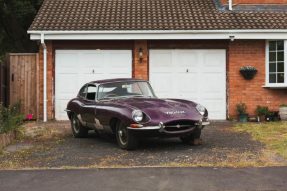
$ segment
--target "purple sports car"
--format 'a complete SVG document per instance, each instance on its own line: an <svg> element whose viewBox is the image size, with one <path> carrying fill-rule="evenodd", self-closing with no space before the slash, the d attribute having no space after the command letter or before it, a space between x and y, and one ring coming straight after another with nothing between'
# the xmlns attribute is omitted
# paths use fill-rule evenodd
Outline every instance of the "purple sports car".
<svg viewBox="0 0 287 191"><path fill-rule="evenodd" d="M160 99L156 97L148 81L135 79L111 79L95 81L85 84L80 90L77 97L69 101L66 111L70 120L73 134L77 138L86 137L89 130L94 130L99 133L103 132L107 132L115 134L119 146L123 149L134 149L138 146L139 139L149 136L179 137L184 143L191 144L200 139L201 131L204 126L209 124L207 110L201 105L191 101L176 99Z"/></svg>

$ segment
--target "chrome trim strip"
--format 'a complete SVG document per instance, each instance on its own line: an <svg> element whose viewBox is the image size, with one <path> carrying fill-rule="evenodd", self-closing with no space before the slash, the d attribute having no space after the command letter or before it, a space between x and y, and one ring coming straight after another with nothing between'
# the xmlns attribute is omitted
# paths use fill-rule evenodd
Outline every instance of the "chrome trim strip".
<svg viewBox="0 0 287 191"><path fill-rule="evenodd" d="M146 127L136 128L128 127L126 128L133 130L158 130L162 128L158 126L148 126Z"/></svg>
<svg viewBox="0 0 287 191"><path fill-rule="evenodd" d="M165 128L166 126L164 126L162 122L160 122L159 126L151 126L141 127L137 128L127 127L127 129L134 130L160 130L161 133ZM209 125L211 123L208 121L203 121L205 122L200 121L197 123L195 123L195 125L200 127L201 128L203 126ZM188 125L183 125L180 127L185 127ZM174 127L172 126L167 126L168 127ZM188 126L190 126L189 124Z"/></svg>
<svg viewBox="0 0 287 191"><path fill-rule="evenodd" d="M171 126L166 126L164 127L176 128L189 127L194 126L192 125L178 125L180 126L176 125L169 125Z"/></svg>

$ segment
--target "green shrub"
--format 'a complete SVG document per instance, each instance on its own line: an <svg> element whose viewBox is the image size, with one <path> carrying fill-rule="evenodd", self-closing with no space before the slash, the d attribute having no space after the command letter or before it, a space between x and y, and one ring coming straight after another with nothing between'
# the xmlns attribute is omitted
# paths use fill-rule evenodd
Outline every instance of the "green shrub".
<svg viewBox="0 0 287 191"><path fill-rule="evenodd" d="M238 114L240 115L243 114L247 114L247 107L245 103L240 103L236 105L236 109Z"/></svg>
<svg viewBox="0 0 287 191"><path fill-rule="evenodd" d="M6 133L8 132L16 129L22 124L24 117L20 112L20 103L18 103L7 108L5 107L0 103L0 133Z"/></svg>
<svg viewBox="0 0 287 191"><path fill-rule="evenodd" d="M262 106L258 105L255 111L258 116L265 116L270 114L269 109L268 107L264 106Z"/></svg>

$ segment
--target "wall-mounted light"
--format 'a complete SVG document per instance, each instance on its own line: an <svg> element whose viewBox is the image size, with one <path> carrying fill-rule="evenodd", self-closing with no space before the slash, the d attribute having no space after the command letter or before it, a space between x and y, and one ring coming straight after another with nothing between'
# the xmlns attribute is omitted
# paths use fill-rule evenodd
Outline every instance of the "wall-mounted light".
<svg viewBox="0 0 287 191"><path fill-rule="evenodd" d="M229 36L230 40L233 42L235 40L235 36Z"/></svg>
<svg viewBox="0 0 287 191"><path fill-rule="evenodd" d="M139 48L139 50L138 54L140 63L142 62L143 58L143 49L141 48Z"/></svg>

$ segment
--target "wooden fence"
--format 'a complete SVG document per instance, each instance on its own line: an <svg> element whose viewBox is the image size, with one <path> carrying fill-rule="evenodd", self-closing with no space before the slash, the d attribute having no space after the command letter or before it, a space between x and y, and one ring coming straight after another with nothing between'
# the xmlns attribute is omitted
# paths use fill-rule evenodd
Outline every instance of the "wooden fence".
<svg viewBox="0 0 287 191"><path fill-rule="evenodd" d="M0 62L0 102L4 105L6 106L8 102L7 93L7 71L6 62L2 61L4 62Z"/></svg>
<svg viewBox="0 0 287 191"><path fill-rule="evenodd" d="M34 53L12 53L8 54L7 63L9 78L8 82L9 86L9 104L12 105L20 101L21 105L21 111L24 115L33 114L33 118L38 118L38 105L37 103L39 99L38 92L38 80L39 76L38 67L38 54Z"/></svg>

